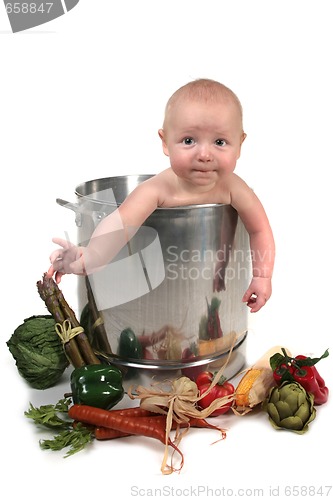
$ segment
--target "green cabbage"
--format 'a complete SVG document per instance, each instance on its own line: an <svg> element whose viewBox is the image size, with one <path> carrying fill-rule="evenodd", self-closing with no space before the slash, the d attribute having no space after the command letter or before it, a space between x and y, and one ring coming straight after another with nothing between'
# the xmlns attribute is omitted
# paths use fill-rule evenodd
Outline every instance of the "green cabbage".
<svg viewBox="0 0 333 500"><path fill-rule="evenodd" d="M17 368L21 376L28 382L30 386L36 389L46 389L54 385L58 382L69 363L64 351L62 343L55 330L55 321L51 315L41 315L37 316L32 316L24 320L24 323L17 327L11 337L6 343L16 363Z"/></svg>

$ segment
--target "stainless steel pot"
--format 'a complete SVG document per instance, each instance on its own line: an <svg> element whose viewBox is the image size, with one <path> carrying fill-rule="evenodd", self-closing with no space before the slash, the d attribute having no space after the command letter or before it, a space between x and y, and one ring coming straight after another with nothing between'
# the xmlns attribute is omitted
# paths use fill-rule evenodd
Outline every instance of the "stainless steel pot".
<svg viewBox="0 0 333 500"><path fill-rule="evenodd" d="M250 256L248 235L235 210L229 205L211 204L156 209L112 263L105 269L90 276L89 279L98 308L102 315L112 351L117 353L120 334L125 328L131 328L139 338L145 336L146 348L142 359L115 358L117 363L138 368L160 370L179 370L193 367L213 369L221 365L230 351L231 343L236 342L227 370L227 376L232 376L244 366L248 318L247 308L241 300L250 280ZM86 244L100 220L116 209L136 186L150 177L150 175L130 175L96 179L81 184L76 187L77 204L58 199L57 203L74 211L78 234L78 242ZM79 278L79 306L81 311L87 301L86 288L84 279ZM211 322L215 313L215 322L220 323L221 331L213 333ZM193 350L195 357L189 355L188 348ZM224 275L225 290L218 291L223 284Z"/></svg>

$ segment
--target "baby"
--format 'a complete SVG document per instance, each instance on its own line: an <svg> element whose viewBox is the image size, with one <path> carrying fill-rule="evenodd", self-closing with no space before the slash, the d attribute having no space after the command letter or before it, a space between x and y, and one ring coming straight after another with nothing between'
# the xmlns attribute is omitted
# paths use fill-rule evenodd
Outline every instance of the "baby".
<svg viewBox="0 0 333 500"><path fill-rule="evenodd" d="M242 221L249 235L252 261L252 279L243 297L243 301L250 307L251 312L258 312L270 297L272 290L271 282L275 256L275 246L272 231L263 206L251 188L234 172L246 135L243 130L242 115L242 107L236 95L228 88L219 82L207 79L198 79L183 86L172 95L166 106L163 128L158 131L162 144L164 154L170 158L170 167L138 185L118 208L99 223L86 247L78 247L62 239L56 238L52 241L63 247L54 251L50 257L51 265L48 271L49 276L55 275L55 279L58 284L65 273L72 273L82 275L92 273L111 261L142 224L157 207L173 207L197 204L228 204L234 207Z"/></svg>

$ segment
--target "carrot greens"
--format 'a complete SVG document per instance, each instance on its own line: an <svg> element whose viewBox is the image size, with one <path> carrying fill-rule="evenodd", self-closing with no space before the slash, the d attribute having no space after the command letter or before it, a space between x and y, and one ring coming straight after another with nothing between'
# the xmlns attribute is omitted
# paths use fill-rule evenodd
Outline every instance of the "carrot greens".
<svg viewBox="0 0 333 500"><path fill-rule="evenodd" d="M36 425L56 430L57 434L51 439L40 440L39 444L42 449L49 449L54 451L58 451L68 447L68 452L64 455L67 457L81 450L93 440L94 436L91 430L79 423L73 428L73 420L68 417L68 410L71 403L71 398L65 398L60 400L54 405L43 405L38 408L30 404L29 410L24 413L26 417L32 419Z"/></svg>
<svg viewBox="0 0 333 500"><path fill-rule="evenodd" d="M75 427L67 430L62 431L51 439L45 439L40 441L40 447L43 449L49 449L53 451L58 451L64 448L69 447L67 452L64 457L70 456L84 449L86 445L93 441L93 435L92 431L82 425L83 424L78 423Z"/></svg>
<svg viewBox="0 0 333 500"><path fill-rule="evenodd" d="M30 403L30 407L28 411L24 412L25 416L32 419L35 423L49 428L68 429L71 425L71 420L68 419L68 409L71 403L71 398L65 398L60 400L54 405L43 405L38 408L34 406Z"/></svg>

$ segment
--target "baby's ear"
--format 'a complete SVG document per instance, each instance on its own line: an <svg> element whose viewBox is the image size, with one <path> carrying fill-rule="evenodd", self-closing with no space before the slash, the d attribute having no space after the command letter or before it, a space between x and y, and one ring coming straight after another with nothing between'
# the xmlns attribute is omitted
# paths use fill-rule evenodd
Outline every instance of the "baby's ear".
<svg viewBox="0 0 333 500"><path fill-rule="evenodd" d="M247 136L247 135L244 131L241 136L241 145L243 143Z"/></svg>
<svg viewBox="0 0 333 500"><path fill-rule="evenodd" d="M158 134L162 142L162 146L164 154L167 156L169 156L168 148L166 142L166 135L164 130L163 129L159 129L158 132Z"/></svg>

